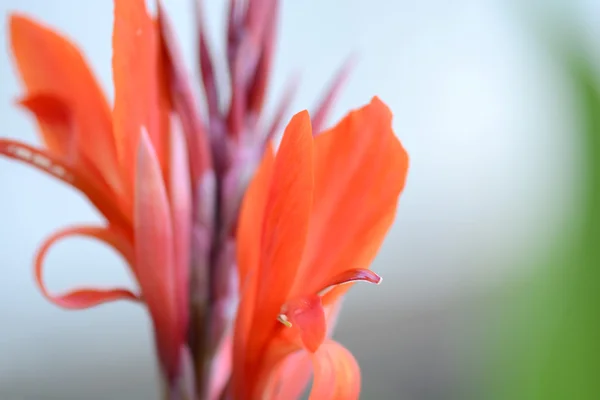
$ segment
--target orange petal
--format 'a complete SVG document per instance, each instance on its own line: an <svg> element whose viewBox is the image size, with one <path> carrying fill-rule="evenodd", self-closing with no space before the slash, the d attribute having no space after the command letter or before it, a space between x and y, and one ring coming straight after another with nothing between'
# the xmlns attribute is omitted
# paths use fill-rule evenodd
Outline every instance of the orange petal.
<svg viewBox="0 0 600 400"><path fill-rule="evenodd" d="M160 32L161 28L160 23L157 18L153 23L157 38L156 42L157 50L156 52L157 58L156 62L158 86L157 84L158 102L159 126L157 135L160 137L157 142L156 149L160 149L161 153L157 154L163 169L163 175L167 186L170 190L171 185L169 181L171 174L169 170L172 162L169 158L173 155L170 147L172 143L171 131L173 127L173 110L174 110L171 93L171 83L169 66L167 60L167 55L163 48L163 44L160 39ZM177 129L181 129L181 122L178 117Z"/></svg>
<svg viewBox="0 0 600 400"><path fill-rule="evenodd" d="M179 272L175 270L172 223L169 204L157 156L146 133L142 132L140 138L137 163L134 205L134 224L136 243L135 253L137 277L144 297L153 319L159 356L166 373L172 378L178 365L179 350L182 343L180 316L184 313L178 308L177 287L176 278Z"/></svg>
<svg viewBox="0 0 600 400"><path fill-rule="evenodd" d="M72 43L54 31L22 15L14 14L10 16L10 42L19 73L29 93L43 93L54 96L65 102L74 113L79 135L83 140L78 141L78 149L102 171L104 178L114 190L119 190L120 183L115 144L112 134L112 126L110 108L99 86L81 53ZM41 125L42 137L49 150L59 155L65 153L68 141L64 141L64 133L50 126Z"/></svg>
<svg viewBox="0 0 600 400"><path fill-rule="evenodd" d="M268 318L276 317L280 307L288 296L288 291L293 283L304 248L313 199L314 174L313 169L313 141L309 115L305 111L295 115L286 128L274 162L273 173L264 215L261 246L261 256L257 304L261 309L261 313L269 314ZM262 310L263 305L268 310Z"/></svg>
<svg viewBox="0 0 600 400"><path fill-rule="evenodd" d="M312 389L309 396L309 400L353 400L359 398L360 390L360 370L358 365L352 354L341 345L333 341L326 341L313 356L314 380Z"/></svg>
<svg viewBox="0 0 600 400"><path fill-rule="evenodd" d="M408 156L392 130L391 111L379 99L374 98L371 103L349 114L336 127L315 137L315 199L306 249L302 262L301 277L294 288L294 295L317 291L327 285L331 277L350 269L368 268L393 221L399 196L404 186L408 165Z"/></svg>
<svg viewBox="0 0 600 400"><path fill-rule="evenodd" d="M55 95L44 93L31 94L18 101L23 106L33 113L37 118L43 132L52 130L53 134L44 136L46 146L52 153L61 158L76 163L80 157L76 144L76 140L72 126L73 122L71 120L73 117L66 103Z"/></svg>
<svg viewBox="0 0 600 400"><path fill-rule="evenodd" d="M0 154L19 161L24 162L64 182L77 189L88 197L92 203L109 221L112 224L126 230L130 225L129 219L120 210L115 204L109 193L105 192L99 184L86 174L79 170L74 168L59 158L45 151L17 141L5 139L0 139Z"/></svg>
<svg viewBox="0 0 600 400"><path fill-rule="evenodd" d="M319 347L325 339L327 329L325 315L321 299L318 295L311 295L289 301L282 307L282 313L279 319L293 331L298 332L302 344L309 352L314 353Z"/></svg>
<svg viewBox="0 0 600 400"><path fill-rule="evenodd" d="M120 253L130 265L133 261L133 250L125 238L121 236L111 229L102 227L85 227L72 227L61 230L55 233L46 240L39 249L35 258L35 278L38 286L44 296L51 302L60 307L70 309L83 309L93 307L101 304L118 300L140 300L139 296L126 289L119 288L113 289L80 289L74 290L62 295L53 295L47 289L43 281L43 268L44 260L48 251L54 244L60 240L70 236L82 236L95 238L107 244L112 247Z"/></svg>
<svg viewBox="0 0 600 400"><path fill-rule="evenodd" d="M345 293L351 284L362 281L378 285L381 283L382 279L379 275L372 271L367 269L355 269L343 271L328 282L327 286L318 293L322 298L322 302L325 307L334 303L339 297Z"/></svg>
<svg viewBox="0 0 600 400"><path fill-rule="evenodd" d="M191 231L192 213L190 179L189 163L188 163L186 142L180 127L175 124L171 130L171 142L170 193L173 228L174 254L175 270L177 274L176 280L179 308L182 313L183 329L187 328L187 321L190 263ZM174 114L172 117L175 121L177 118Z"/></svg>
<svg viewBox="0 0 600 400"><path fill-rule="evenodd" d="M118 192L114 191L104 177L98 165L96 165L89 159L85 153L80 152L80 148L79 143L82 139L76 134L82 130L75 117L74 110L63 100L54 95L43 93L33 93L19 101L19 103L33 113L37 117L38 123L43 129L51 129L54 133L53 140L56 140L56 144L49 145L48 149L57 148L50 151L61 159L66 161L71 165L77 166L79 170L84 170L89 174L105 193L111 193L110 197L114 198Z"/></svg>
<svg viewBox="0 0 600 400"><path fill-rule="evenodd" d="M112 62L115 97L113 116L113 126L120 164L126 176L126 181L132 186L134 175L135 156L139 139L140 127L145 127L156 153L162 158L164 145L161 141L159 126L159 89L156 26L147 12L144 0L114 0L113 58ZM165 165L163 159L159 157L159 165Z"/></svg>
<svg viewBox="0 0 600 400"><path fill-rule="evenodd" d="M281 363L273 374L265 391L262 398L273 400L281 400L298 399L304 393L313 369L311 357L309 354L303 351L298 351L287 356Z"/></svg>
<svg viewBox="0 0 600 400"><path fill-rule="evenodd" d="M252 323L260 261L261 236L260 234L263 223L264 213L274 165L274 153L272 147L268 144L261 162L245 193L240 209L236 235L237 241L237 259L240 287L240 300L236 318L233 369L236 382L243 382L243 367L246 354L246 347ZM245 392L243 388L235 388L236 391Z"/></svg>
<svg viewBox="0 0 600 400"><path fill-rule="evenodd" d="M246 360L250 365L260 357L265 345L278 327L277 317L296 276L296 271L303 252L312 204L313 182L313 141L308 112L301 112L293 117L286 129L275 159L262 228L260 263L257 279L256 305L253 314L253 322L247 348Z"/></svg>

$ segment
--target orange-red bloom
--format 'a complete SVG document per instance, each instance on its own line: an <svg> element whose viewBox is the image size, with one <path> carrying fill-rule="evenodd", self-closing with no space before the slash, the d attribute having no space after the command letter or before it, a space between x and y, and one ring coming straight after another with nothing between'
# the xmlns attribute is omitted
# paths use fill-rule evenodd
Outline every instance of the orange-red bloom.
<svg viewBox="0 0 600 400"><path fill-rule="evenodd" d="M345 283L360 281L379 283L380 277L368 269L394 218L398 198L404 186L409 157L392 131L390 110L376 97L371 103L345 117L337 126L314 137L308 112L302 112L293 117L286 129L276 156L269 147L246 194L242 207L237 235L241 298L234 335L234 359L231 389L235 399L265 398L286 400L300 396L307 382L312 364L314 379L311 399L354 399L358 397L360 382L358 365L349 351L329 338L340 298L351 285Z"/></svg>
<svg viewBox="0 0 600 400"><path fill-rule="evenodd" d="M46 240L37 255L35 266L36 279L43 293L50 301L64 308L79 309L119 299L143 299L150 311L154 324L161 363L167 374L172 376L175 372L187 328L187 296L189 259L190 201L190 181L185 140L179 131L170 131L170 96L166 88L160 49L158 25L148 14L143 0L115 0L115 14L113 38L113 76L116 102L112 111L84 58L75 45L56 32L22 15L12 15L10 19L10 42L18 71L26 88L25 97L19 102L36 116L44 148L37 148L12 140L0 139L0 154L25 162L64 181L82 192L106 218L106 225L97 227L73 227L59 231ZM48 250L58 240L74 234L93 237L114 247L127 261L140 286L141 294L136 294L126 289L80 289L59 296L48 292L42 278L43 261Z"/></svg>
<svg viewBox="0 0 600 400"><path fill-rule="evenodd" d="M223 110L202 23L199 27L200 64L208 112L207 120L202 120L165 14L160 4L156 21L147 12L144 0L114 0L113 58L112 63L115 98L112 110L79 49L60 34L22 15L10 16L10 44L26 93L19 103L36 116L43 144L41 148L0 137L0 154L29 164L73 186L86 196L105 218L104 226L69 227L53 234L41 246L35 260L35 278L44 296L62 308L81 309L120 299L142 301L149 309L155 330L158 356L167 381L166 398L175 398L294 399L303 391L312 370L314 377L312 399L354 399L361 389L358 365L349 351L330 339L342 295L357 281L379 283L381 278L368 269L393 220L408 168L408 156L391 129L391 111L378 99L348 115L337 126L318 135L335 96L347 75L349 63L340 71L311 119L306 111L292 118L276 154L270 144L291 97L285 97L266 130L259 129L275 41L278 0L230 0L227 48L231 103ZM93 237L113 247L127 262L139 286L139 293L126 289L79 289L59 296L49 292L43 282L43 262L48 251L58 240L75 235ZM260 165L245 195L246 187L260 160Z"/></svg>

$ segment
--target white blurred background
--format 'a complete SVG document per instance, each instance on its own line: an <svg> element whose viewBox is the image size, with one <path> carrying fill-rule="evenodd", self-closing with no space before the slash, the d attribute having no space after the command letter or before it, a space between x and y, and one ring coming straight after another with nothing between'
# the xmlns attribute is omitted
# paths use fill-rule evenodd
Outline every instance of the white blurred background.
<svg viewBox="0 0 600 400"><path fill-rule="evenodd" d="M407 186L401 199L398 218L373 268L385 277L383 286L356 286L346 301L336 337L354 352L363 367L363 399L461 399L468 396L470 380L476 379L479 362L476 344L481 337L480 316L486 313L481 301L510 278L526 271L526 260L561 221L569 204L576 145L569 133L574 123L569 117L569 89L534 34L528 15L540 11L560 13L564 19L578 21L591 41L600 30L600 7L592 1L523 3L495 0L395 0L284 1L270 103L272 109L287 79L295 72L302 72L302 84L292 110L311 108L344 58L356 50L361 59L333 112L331 122L377 95L389 104L395 114L394 128L412 157ZM55 399L157 399L153 347L148 318L140 306L120 302L81 312L65 312L45 302L33 284L31 263L40 240L64 225L100 221L98 215L76 191L26 166L0 158L0 398L4 400ZM0 59L0 134L38 144L34 125L28 115L14 106L13 100L22 93L8 52L6 23L9 12L24 12L60 30L80 45L108 94L112 99L111 60L112 1L1 0ZM82 239L73 239L57 245L48 258L46 279L51 290L61 290L82 284L132 283L122 262L108 248ZM197 74L191 0L164 1L186 51L187 66ZM206 1L215 55L222 57L225 1Z"/></svg>

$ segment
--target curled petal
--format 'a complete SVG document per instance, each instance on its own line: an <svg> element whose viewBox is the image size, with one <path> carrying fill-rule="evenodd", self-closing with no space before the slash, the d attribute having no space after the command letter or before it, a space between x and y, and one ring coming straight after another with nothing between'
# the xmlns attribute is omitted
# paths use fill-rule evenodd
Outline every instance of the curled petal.
<svg viewBox="0 0 600 400"><path fill-rule="evenodd" d="M376 285L381 283L382 279L379 275L372 271L368 269L352 269L341 272L337 275L327 283L325 287L319 293L321 296L330 291L334 287L340 285L357 282L359 281L371 283Z"/></svg>
<svg viewBox="0 0 600 400"><path fill-rule="evenodd" d="M326 341L312 357L314 373L314 382L309 396L309 400L353 400L359 398L360 388L360 370L357 362L351 353L345 348L339 344L333 341Z"/></svg>
<svg viewBox="0 0 600 400"><path fill-rule="evenodd" d="M133 255L131 246L124 238L112 229L103 227L72 227L61 230L55 233L46 240L39 249L35 258L35 280L43 295L51 302L60 307L68 309L83 309L93 307L101 304L118 300L130 300L139 301L140 297L129 290L124 288L106 289L80 289L74 290L62 295L54 295L49 292L46 287L43 280L43 268L44 260L49 250L54 244L60 240L70 236L78 236L91 237L99 240L109 245L119 252L131 265L133 261Z"/></svg>
<svg viewBox="0 0 600 400"><path fill-rule="evenodd" d="M318 293L322 296L322 302L324 307L328 307L332 305L349 290L353 283L360 282L360 281L375 284L377 285L381 283L382 279L379 275L369 270L363 269L348 270L340 274L330 282L338 282L328 284L325 288Z"/></svg>

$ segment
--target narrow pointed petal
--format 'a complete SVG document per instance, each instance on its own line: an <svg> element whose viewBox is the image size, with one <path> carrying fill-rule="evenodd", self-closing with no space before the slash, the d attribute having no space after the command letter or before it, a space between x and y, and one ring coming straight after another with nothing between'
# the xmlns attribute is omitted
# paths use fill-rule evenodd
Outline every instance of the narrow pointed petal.
<svg viewBox="0 0 600 400"><path fill-rule="evenodd" d="M313 356L314 379L312 388L309 396L309 400L354 400L359 398L361 382L360 381L360 370L358 365L352 354L341 345L333 341L326 341Z"/></svg>
<svg viewBox="0 0 600 400"><path fill-rule="evenodd" d="M186 142L179 125L175 122L171 132L172 141L171 145L170 190L171 207L173 227L174 255L175 270L177 274L176 281L178 298L178 307L183 314L180 319L184 322L182 328L187 329L188 311L188 295L189 291L190 269L191 230L192 214L190 176ZM174 122L178 117L173 115Z"/></svg>
<svg viewBox="0 0 600 400"><path fill-rule="evenodd" d="M242 12L243 5L240 0L229 0L227 24L227 58L229 70L232 70L233 65L239 44L241 33ZM202 2L202 0L197 0L198 4Z"/></svg>
<svg viewBox="0 0 600 400"><path fill-rule="evenodd" d="M171 84L171 72L167 53L160 36L162 27L159 19L155 19L154 23L157 34L156 47L157 45L157 58L156 62L157 68L158 90L158 132L160 147L156 149L162 153L157 155L162 162L161 165L166 187L170 190L171 184L170 185L171 174L170 170L172 161L171 159L172 153L172 133L174 108ZM179 125L177 129L182 129Z"/></svg>
<svg viewBox="0 0 600 400"><path fill-rule="evenodd" d="M275 158L275 154L271 145L267 145L261 163L257 169L255 174L245 193L243 201L241 206L236 235L238 242L237 257L241 286L245 287L251 273L255 273L259 269L260 261L260 257L261 235L256 234L258 227L259 231L263 223L265 208L267 203L269 190L273 173Z"/></svg>
<svg viewBox="0 0 600 400"><path fill-rule="evenodd" d="M162 143L159 128L159 118L157 52L157 38L155 25L147 12L144 0L114 0L113 56L112 64L115 95L113 117L114 132L121 167L130 191L133 186L135 160L141 126L145 127L156 153L161 157L164 143ZM160 166L164 165L165 160L159 159Z"/></svg>
<svg viewBox="0 0 600 400"><path fill-rule="evenodd" d="M137 161L134 206L134 224L136 243L135 253L137 277L144 297L153 319L160 361L169 378L173 378L177 368L180 349L183 341L180 317L183 313L178 309L177 280L178 273L175 269L172 222L169 203L158 160L147 134L143 131L140 137Z"/></svg>
<svg viewBox="0 0 600 400"><path fill-rule="evenodd" d="M408 166L408 155L393 132L391 112L381 100L375 98L367 105L352 112L333 128L315 137L315 199L306 249L301 265L302 285L295 286L293 296L300 295L307 287L316 292L322 289L331 278L347 270L368 268L380 247L393 221L399 197L404 187Z"/></svg>
<svg viewBox="0 0 600 400"><path fill-rule="evenodd" d="M240 301L235 323L235 332L233 372L237 382L244 382L243 373L244 360L246 356L246 348L250 333L257 290L260 262L261 235L259 233L262 227L267 198L272 176L275 156L272 148L269 144L265 150L263 158L245 194L240 210L236 236L237 240L237 263L239 276L240 296ZM236 387L235 391L240 395L245 392L244 387Z"/></svg>
<svg viewBox="0 0 600 400"><path fill-rule="evenodd" d="M6 139L0 139L0 154L25 163L58 179L77 189L85 195L90 201L112 224L126 230L130 223L129 218L120 211L115 205L114 199L108 193L104 191L101 185L96 182L84 172L71 166L59 158L45 151L17 141Z"/></svg>
<svg viewBox="0 0 600 400"><path fill-rule="evenodd" d="M312 115L313 131L315 135L320 134L324 128L327 121L327 118L336 99L347 80L357 60L353 57L345 62L339 71L338 71L326 92L321 102L317 107L315 112Z"/></svg>
<svg viewBox="0 0 600 400"><path fill-rule="evenodd" d="M285 115L297 91L299 84L299 77L295 77L287 81L288 83L281 99L279 102L270 125L266 132L265 138L265 142L268 143L272 139L278 131Z"/></svg>
<svg viewBox="0 0 600 400"><path fill-rule="evenodd" d="M96 239L115 249L131 266L133 262L133 250L130 243L122 236L117 233L113 230L103 227L92 227L85 226L81 227L71 227L58 231L45 240L39 249L35 258L35 279L38 286L44 297L57 306L68 309L83 309L92 307L109 302L120 300L127 300L140 301L139 295L134 294L131 290L122 288L108 289L93 289L89 288L77 289L61 295L54 295L48 291L44 283L43 274L43 268L45 257L52 246L59 241L68 237L77 236L82 236Z"/></svg>
<svg viewBox="0 0 600 400"><path fill-rule="evenodd" d="M214 65L208 44L206 30L206 24L204 16L203 5L201 0L194 1L195 8L196 24L198 31L198 52L200 71L208 109L209 119L214 119L220 117L220 103L219 94L217 87Z"/></svg>
<svg viewBox="0 0 600 400"><path fill-rule="evenodd" d="M113 189L118 190L120 186L118 163L112 128L110 108L100 88L82 55L75 45L54 31L22 15L12 14L9 21L10 43L18 71L27 89L28 94L42 93L53 96L64 101L73 112L73 117L78 127L77 135L85 139L77 141L77 148L102 171L104 178ZM64 132L45 124L41 124L42 139L49 150L59 155L67 153L70 140L66 140Z"/></svg>
<svg viewBox="0 0 600 400"><path fill-rule="evenodd" d="M279 2L275 1L272 6L266 19L267 27L264 34L261 52L256 71L251 81L248 96L248 111L256 120L262 111L271 72L271 68L273 61L277 28L277 21Z"/></svg>
<svg viewBox="0 0 600 400"><path fill-rule="evenodd" d="M257 305L268 307L264 312L268 318L276 317L296 276L296 270L303 252L313 200L314 173L313 168L313 143L309 116L307 112L300 112L293 117L285 130L282 141L276 155L265 212L261 246L261 261Z"/></svg>
<svg viewBox="0 0 600 400"><path fill-rule="evenodd" d="M298 333L303 346L308 351L312 353L316 352L325 339L327 329L325 315L320 296L316 295L312 295L291 300L284 305L279 319L286 325L288 325L289 329Z"/></svg>
<svg viewBox="0 0 600 400"><path fill-rule="evenodd" d="M248 342L246 360L251 363L261 356L261 351L278 323L277 318L296 276L296 271L304 249L313 199L313 141L308 112L301 112L292 118L286 129L275 159L262 228L260 264L253 321L250 338Z"/></svg>
<svg viewBox="0 0 600 400"><path fill-rule="evenodd" d="M200 182L204 174L212 168L209 140L207 136L194 94L191 89L192 81L189 74L186 70L181 53L172 29L172 25L160 1L158 14L162 47L162 58L171 90L173 106L180 117L188 148L191 175L193 182Z"/></svg>

